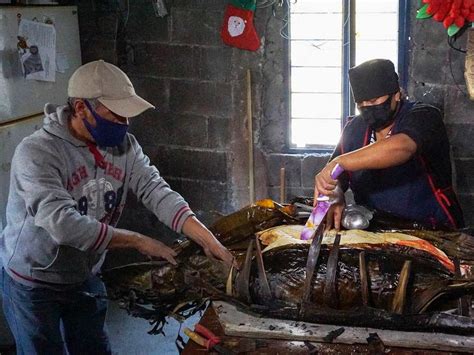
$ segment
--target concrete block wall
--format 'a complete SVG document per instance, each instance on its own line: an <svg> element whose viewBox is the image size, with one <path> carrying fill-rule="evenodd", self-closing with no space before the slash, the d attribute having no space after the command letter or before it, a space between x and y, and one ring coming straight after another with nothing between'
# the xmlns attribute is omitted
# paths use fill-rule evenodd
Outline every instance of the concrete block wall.
<svg viewBox="0 0 474 355"><path fill-rule="evenodd" d="M418 4L414 2L411 13L411 37L409 57L409 82L408 93L411 98L429 103L443 110L445 123L450 140L453 160L454 184L464 211L466 222L470 227L474 227L474 146L471 141L474 133L474 101L469 99L464 78L464 64L466 55L450 48L447 42L448 38L445 28L439 23L431 19L425 20L415 20L416 9ZM453 44L458 48L466 49L466 33Z"/></svg>
<svg viewBox="0 0 474 355"><path fill-rule="evenodd" d="M220 4L188 2L174 2L168 8L170 15L164 18L155 17L150 1L136 1L131 9L125 40L127 44L127 60L122 67L130 76L138 92L157 105L157 110L149 111L132 125L132 132L137 135L145 151L171 186L185 197L199 217L208 222L211 218L212 211L228 211L229 180L227 128L232 117L233 107L230 60L232 53L219 46L219 36L211 30L217 27L224 12Z"/></svg>
<svg viewBox="0 0 474 355"><path fill-rule="evenodd" d="M246 70L250 69L252 76L252 100L256 198L270 197L279 201L280 168L286 167L286 201L297 195L312 195L315 175L328 160L330 152L291 152L287 145L289 108L288 95L288 42L280 34L286 9L276 6L276 18L270 8L258 8L255 13L255 27L263 45L256 53L225 46L219 36L226 2L222 0L175 0L167 2L169 15L164 18L155 17L149 0L132 1L125 31L117 34L110 30L112 25L124 23L119 14L90 8L90 2L80 2L80 22L84 61L103 57L120 65L130 76L138 92L159 107L156 111L149 111L132 122L132 130L167 181L189 201L192 207L205 222L211 222L218 215L236 210L249 202L248 179L248 123L246 119ZM470 132L473 128L472 111L474 103L466 98L463 75L464 55L449 49L444 28L432 20L414 20L417 3L412 1L409 51L409 96L437 106L443 110L452 145L456 175L455 180L468 223L474 225L473 185L474 151L470 142ZM132 227L147 214L140 205L131 203L123 219L125 225Z"/></svg>
<svg viewBox="0 0 474 355"><path fill-rule="evenodd" d="M234 133L231 128L235 110L233 91L239 79L232 66L233 50L222 45L218 34L224 11L224 1L175 1L167 3L169 15L163 18L155 16L151 2L143 0L131 1L127 20L123 18L127 15L113 3L104 2L101 8L91 6L90 2L80 2L80 23L83 54L83 62L103 58L120 66L130 77L138 93L158 107L155 111L149 110L140 117L131 121L131 130L138 138L147 154L173 188L183 195L200 218L207 222L212 219L213 212L225 213L229 212L230 181L232 152L231 147ZM122 221L128 227L147 231L141 224L148 221L148 232L152 234L157 225L149 223L154 218L149 216L143 207L132 198ZM118 33L110 30L119 27Z"/></svg>

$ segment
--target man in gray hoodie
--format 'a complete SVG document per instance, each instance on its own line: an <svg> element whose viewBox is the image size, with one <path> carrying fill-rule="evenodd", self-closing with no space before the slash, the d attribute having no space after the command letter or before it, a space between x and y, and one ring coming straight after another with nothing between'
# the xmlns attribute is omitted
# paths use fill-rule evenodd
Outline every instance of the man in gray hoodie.
<svg viewBox="0 0 474 355"><path fill-rule="evenodd" d="M65 350L73 354L110 354L110 346L105 328L106 302L103 298L93 298L91 294L105 295L104 285L96 274L103 262L107 248L133 248L148 256L163 258L174 264L176 253L161 242L139 233L115 227L125 204L128 189L132 191L162 222L173 230L184 234L202 246L207 255L221 260L229 265L233 263L232 255L195 216L184 199L167 184L145 154L133 135L127 133L128 117L133 117L154 106L137 95L127 75L114 65L99 60L84 65L77 69L70 79L68 89L69 103L65 106L45 105L44 127L23 140L17 147L12 161L11 180L7 210L7 224L0 237L0 251L3 265L0 286L3 292L3 308L20 354L63 354Z"/></svg>

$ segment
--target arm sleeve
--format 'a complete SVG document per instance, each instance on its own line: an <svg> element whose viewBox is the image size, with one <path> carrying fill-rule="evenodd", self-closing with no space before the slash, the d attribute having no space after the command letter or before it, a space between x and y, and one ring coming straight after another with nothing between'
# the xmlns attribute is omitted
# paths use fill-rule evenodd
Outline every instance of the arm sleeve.
<svg viewBox="0 0 474 355"><path fill-rule="evenodd" d="M70 246L85 251L103 252L113 235L113 228L92 218L80 214L77 209L77 204L67 190L61 172L65 169L58 157L57 150L49 146L23 141L16 150L12 162L12 182L17 193L24 202L27 213L34 218L35 225L46 230L57 244Z"/></svg>
<svg viewBox="0 0 474 355"><path fill-rule="evenodd" d="M343 143L345 130L343 130L340 139L331 156L329 161L331 161L342 154L342 145ZM344 192L348 189L349 185L349 177L347 173L348 172L344 172L339 176L338 180L342 189Z"/></svg>
<svg viewBox="0 0 474 355"><path fill-rule="evenodd" d="M133 150L134 158L130 179L130 187L137 197L146 207L156 215L159 220L173 230L180 233L185 220L190 216L194 215L188 204L180 194L172 190L166 181L160 175L159 171L155 166L151 165L149 157L144 154L141 147L133 136L130 134L131 144L131 149Z"/></svg>
<svg viewBox="0 0 474 355"><path fill-rule="evenodd" d="M427 106L422 108L416 108L409 113L400 124L397 133L403 133L410 137L417 145L417 153L423 153L433 149L435 144L439 144L441 136L445 130L444 124L442 120L441 113L433 107Z"/></svg>

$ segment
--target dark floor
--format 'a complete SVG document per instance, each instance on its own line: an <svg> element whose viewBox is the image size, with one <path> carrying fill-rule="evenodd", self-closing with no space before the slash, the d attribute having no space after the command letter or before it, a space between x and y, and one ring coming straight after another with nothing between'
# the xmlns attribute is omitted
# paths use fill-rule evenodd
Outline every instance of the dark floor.
<svg viewBox="0 0 474 355"><path fill-rule="evenodd" d="M128 315L124 310L120 309L116 302L111 302L109 308L107 322L113 354L118 355L140 355L163 354L179 354L175 341L179 333L186 342L188 338L183 333L182 329L185 327L193 328L200 318L199 314L189 318L183 323L180 331L179 323L172 318L168 320L168 324L164 327L165 336L161 335L150 335L147 333L152 327L147 320L135 318ZM8 329L3 317L3 313L0 308L0 355L15 355L14 341Z"/></svg>
<svg viewBox="0 0 474 355"><path fill-rule="evenodd" d="M178 333L187 341L188 337L183 334L184 327L194 328L194 324L200 321L200 315L198 314L189 318L182 324L181 331L179 331L179 323L172 318L168 320L168 324L164 327L165 336L161 335L150 335L147 333L152 327L147 320L135 318L128 315L125 310L119 309L117 302L111 302L107 320L113 353L119 355L175 354L179 354L178 350L175 343Z"/></svg>
<svg viewBox="0 0 474 355"><path fill-rule="evenodd" d="M14 340L13 339L6 323L1 306L2 302L1 291L0 293L0 355L11 355L15 354Z"/></svg>

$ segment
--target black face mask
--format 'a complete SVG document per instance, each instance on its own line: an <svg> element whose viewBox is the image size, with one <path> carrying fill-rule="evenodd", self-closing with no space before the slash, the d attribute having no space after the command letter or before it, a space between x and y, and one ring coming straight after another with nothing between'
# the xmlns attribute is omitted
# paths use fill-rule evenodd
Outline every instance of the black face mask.
<svg viewBox="0 0 474 355"><path fill-rule="evenodd" d="M363 119L368 125L372 130L378 131L388 126L393 122L396 109L394 110L391 109L391 104L393 95L390 95L386 101L382 103L377 105L361 107L360 109L361 115Z"/></svg>

